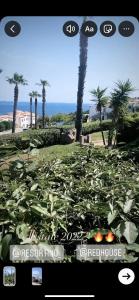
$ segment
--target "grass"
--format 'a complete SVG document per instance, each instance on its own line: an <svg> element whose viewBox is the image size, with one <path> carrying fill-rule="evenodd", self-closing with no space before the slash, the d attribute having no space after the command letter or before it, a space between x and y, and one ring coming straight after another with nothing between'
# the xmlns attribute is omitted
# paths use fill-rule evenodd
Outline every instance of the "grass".
<svg viewBox="0 0 139 300"><path fill-rule="evenodd" d="M101 132L96 132L92 134L91 135L92 141L95 141L102 140L102 136Z"/></svg>
<svg viewBox="0 0 139 300"><path fill-rule="evenodd" d="M52 160L56 158L61 159L69 155L71 155L71 153L76 151L80 149L80 147L79 143L75 143L77 142L74 143L65 145L58 145L50 146L46 148L39 149L39 155L38 160L43 160L48 161Z"/></svg>
<svg viewBox="0 0 139 300"><path fill-rule="evenodd" d="M3 162L1 167L0 165L0 169L6 168L8 167L8 163L17 159L25 160L30 159L30 160L45 161L50 161L54 159L62 159L65 157L70 155L80 149L80 147L79 143L75 142L76 143L73 143L65 145L55 145L47 147L41 148L39 150L39 154L36 156L32 156L24 153L24 151L19 151L16 153L15 154L15 150L12 144L7 146L6 148L1 146L1 151L2 151L6 152L3 154L5 154L3 158L5 162L4 164ZM96 141L96 146L100 144L102 147L103 145L102 136L101 132L96 132L92 134L91 133L92 138L92 142L94 142L94 146ZM104 134L107 142L107 131L105 131ZM23 135L24 137L24 132Z"/></svg>
<svg viewBox="0 0 139 300"><path fill-rule="evenodd" d="M15 155L11 155L11 157L4 157L4 161L0 166L0 168L1 170L6 168L7 169L10 162L18 159L22 160L37 160L38 162L41 161L50 161L54 159L61 159L70 155L80 149L80 144L76 142L71 144L65 145L55 145L39 149L39 151L38 155L34 155L34 156L26 154L22 151L19 152Z"/></svg>
<svg viewBox="0 0 139 300"><path fill-rule="evenodd" d="M92 141L95 141L102 140L102 134L100 130L99 132L95 132L91 134L92 137ZM107 141L107 139L108 131L104 131L104 136Z"/></svg>

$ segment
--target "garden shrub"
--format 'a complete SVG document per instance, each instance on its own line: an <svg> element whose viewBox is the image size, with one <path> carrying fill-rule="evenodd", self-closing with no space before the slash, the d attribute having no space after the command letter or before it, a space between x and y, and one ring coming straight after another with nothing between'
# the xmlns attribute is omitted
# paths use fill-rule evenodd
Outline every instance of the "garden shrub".
<svg viewBox="0 0 139 300"><path fill-rule="evenodd" d="M85 135L90 134L94 132L98 132L102 130L105 131L105 130L109 130L109 129L111 125L111 120L105 120L103 121L102 122L102 126L100 126L100 122L98 121L89 122L85 124L83 124L83 128L82 132L84 136Z"/></svg>
<svg viewBox="0 0 139 300"><path fill-rule="evenodd" d="M0 124L0 132L4 131L9 130L12 128L12 122L10 121L1 121Z"/></svg>
<svg viewBox="0 0 139 300"><path fill-rule="evenodd" d="M10 143L14 144L19 150L26 149L31 145L29 144L34 142L37 148L59 144L60 144L60 129L48 129L40 130L42 129L38 130L29 130L26 132L19 133L0 136L0 145L6 144L10 144Z"/></svg>
<svg viewBox="0 0 139 300"><path fill-rule="evenodd" d="M139 137L139 114L135 113L137 114L131 114L124 118L124 122L119 127L117 138L117 141L118 143L123 142L128 143L133 141Z"/></svg>
<svg viewBox="0 0 139 300"><path fill-rule="evenodd" d="M126 158L126 151L112 150L91 147L83 148L62 160L54 160L46 163L42 162L38 164L31 162L18 161L11 162L9 170L4 170L0 172L0 184L1 188L0 195L0 220L1 242L1 258L4 259L9 245L4 239L10 234L14 239L13 243L18 244L22 243L26 244L30 244L34 242L29 233L33 230L35 237L35 243L45 242L51 244L60 244L62 235L69 232L74 233L78 231L83 243L87 243L87 235L94 228L103 228L112 230L115 234L117 243L124 242L132 253L124 259L127 263L137 261L136 252L139 252L139 207L138 203L139 195L139 189L138 185L139 179L139 164L135 164L133 160ZM66 240L64 245L67 254L70 250L74 248L79 241L71 240Z"/></svg>

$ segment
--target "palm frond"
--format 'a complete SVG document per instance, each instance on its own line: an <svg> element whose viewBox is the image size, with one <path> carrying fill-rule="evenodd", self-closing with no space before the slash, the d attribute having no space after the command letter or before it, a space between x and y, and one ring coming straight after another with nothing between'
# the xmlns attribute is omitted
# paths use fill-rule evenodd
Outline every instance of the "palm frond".
<svg viewBox="0 0 139 300"><path fill-rule="evenodd" d="M40 97L42 96L36 91L32 91L31 93L33 98Z"/></svg>
<svg viewBox="0 0 139 300"><path fill-rule="evenodd" d="M8 77L7 76L7 81L11 84L18 84L27 85L27 79L26 81L23 77L23 75L19 75L18 73L14 73L12 78Z"/></svg>
<svg viewBox="0 0 139 300"><path fill-rule="evenodd" d="M50 87L50 85L48 81L46 80L44 80L40 79L40 83L36 83L36 85L45 87L46 86Z"/></svg>

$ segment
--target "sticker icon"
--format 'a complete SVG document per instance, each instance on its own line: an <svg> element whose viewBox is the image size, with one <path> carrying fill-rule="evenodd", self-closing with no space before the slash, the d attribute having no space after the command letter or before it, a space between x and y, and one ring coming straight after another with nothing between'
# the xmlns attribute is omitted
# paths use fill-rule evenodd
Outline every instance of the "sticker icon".
<svg viewBox="0 0 139 300"><path fill-rule="evenodd" d="M102 236L101 232L97 232L94 237L94 240L97 242L101 242L103 239L103 234Z"/></svg>
<svg viewBox="0 0 139 300"><path fill-rule="evenodd" d="M88 238L86 239L90 239L93 238L95 242L99 243L103 241L104 239L107 243L111 243L115 240L116 242L116 237L112 231L111 230L102 228L100 229L96 228L98 229L94 229L89 232L86 237Z"/></svg>
<svg viewBox="0 0 139 300"><path fill-rule="evenodd" d="M110 21L106 21L102 23L100 27L100 31L103 36L107 37L111 37L116 31L116 27L114 23Z"/></svg>
<svg viewBox="0 0 139 300"><path fill-rule="evenodd" d="M105 235L105 240L108 242L112 242L115 238L115 237L111 231L110 230L106 236Z"/></svg>

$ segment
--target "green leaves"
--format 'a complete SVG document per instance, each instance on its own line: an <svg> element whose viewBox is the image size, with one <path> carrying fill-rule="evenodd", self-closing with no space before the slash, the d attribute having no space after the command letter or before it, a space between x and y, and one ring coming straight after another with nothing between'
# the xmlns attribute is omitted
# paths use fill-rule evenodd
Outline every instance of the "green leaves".
<svg viewBox="0 0 139 300"><path fill-rule="evenodd" d="M33 191L37 189L38 185L38 183L32 185L30 190Z"/></svg>
<svg viewBox="0 0 139 300"><path fill-rule="evenodd" d="M123 233L123 235L126 239L129 244L131 244L135 242L138 235L138 231L134 223L132 222L125 222L125 229Z"/></svg>
<svg viewBox="0 0 139 300"><path fill-rule="evenodd" d="M135 165L133 161L128 161L124 151L120 153L118 149L110 150L106 149L89 147L88 149L81 148L79 152L74 152L71 156L67 156L62 161L57 159L49 162L37 163L32 163L19 160L12 163L10 169L2 172L0 179L0 230L2 238L8 232L13 231L17 239L17 243L35 243L46 240L50 242L54 239L56 243L60 243L64 233L69 232L73 235L73 232L89 232L85 238L90 239L96 234L96 228L102 228L111 229L117 238L118 242L123 241L131 246L134 244L133 249L128 249L134 253L139 251L136 245L139 243L138 228L138 222L139 206L138 202L139 196L138 177L139 166ZM35 231L36 240L32 240L30 237L30 230ZM68 247L73 247L75 242L70 239ZM4 241L5 247L9 248L7 238ZM134 255L130 256L127 260L135 260Z"/></svg>
<svg viewBox="0 0 139 300"><path fill-rule="evenodd" d="M6 259L9 251L9 247L12 240L12 234L7 234L3 237L1 247L1 259L4 260Z"/></svg>
<svg viewBox="0 0 139 300"><path fill-rule="evenodd" d="M135 253L139 253L139 244L135 243L134 243L130 245L126 245L126 249L132 251L137 252Z"/></svg>
<svg viewBox="0 0 139 300"><path fill-rule="evenodd" d="M117 210L112 211L114 212L109 212L108 217L108 223L109 225L114 221L118 214Z"/></svg>
<svg viewBox="0 0 139 300"><path fill-rule="evenodd" d="M126 201L123 208L124 213L129 213L134 205L135 204L135 200L133 199L130 199L126 200Z"/></svg>
<svg viewBox="0 0 139 300"><path fill-rule="evenodd" d="M16 233L19 239L21 239L23 241L27 238L29 233L30 229L28 224L23 224L25 223L18 225L17 225L16 229Z"/></svg>
<svg viewBox="0 0 139 300"><path fill-rule="evenodd" d="M41 217L44 216L50 217L50 213L49 215L48 210L44 207L37 205L39 206L34 206L33 204L30 208L32 212L36 214Z"/></svg>
<svg viewBox="0 0 139 300"><path fill-rule="evenodd" d="M126 240L128 244L132 244L135 243L136 240L139 234L138 230L136 226L133 222L128 221L124 221L122 220L118 223L121 223L115 228L113 228L113 230L116 236L120 239L121 237L125 237Z"/></svg>

